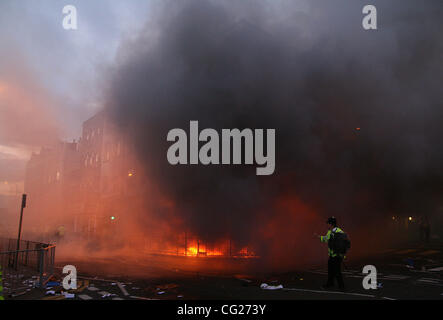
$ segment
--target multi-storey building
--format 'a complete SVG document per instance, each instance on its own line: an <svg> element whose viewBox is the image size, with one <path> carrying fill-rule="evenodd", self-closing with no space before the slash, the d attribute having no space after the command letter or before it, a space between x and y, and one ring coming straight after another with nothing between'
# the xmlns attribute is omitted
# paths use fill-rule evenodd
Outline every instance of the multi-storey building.
<svg viewBox="0 0 443 320"><path fill-rule="evenodd" d="M132 152L130 144L106 116L104 112L100 112L83 123L82 134L78 142L61 142L54 146L42 148L39 154L33 154L27 165L25 181L25 191L28 195L29 202L27 218L33 229L37 233L38 226L44 226L42 231L50 236L54 235L59 227L64 226L67 233L89 238L112 232L113 225L122 223L125 210L129 210L141 200L139 184L143 180L136 167L136 162Z"/></svg>
<svg viewBox="0 0 443 320"><path fill-rule="evenodd" d="M52 233L55 227L69 223L73 213L77 208L75 204L78 202L79 198L76 191L80 182L81 169L80 162L80 155L78 151L78 142L61 142L51 147L43 147L39 154L33 153L26 167L25 180L25 192L28 196L28 205L26 209L26 222L29 230L36 233L42 231L46 234ZM45 226L44 230L40 229L41 224Z"/></svg>

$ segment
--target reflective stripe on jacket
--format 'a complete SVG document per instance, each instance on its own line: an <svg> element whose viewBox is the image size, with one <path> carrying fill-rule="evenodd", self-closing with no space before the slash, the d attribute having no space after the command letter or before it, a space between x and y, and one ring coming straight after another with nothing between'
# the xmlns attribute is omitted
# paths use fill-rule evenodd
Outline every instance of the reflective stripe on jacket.
<svg viewBox="0 0 443 320"><path fill-rule="evenodd" d="M340 228L336 227L335 226L332 230L328 230L327 234L324 236L320 236L320 241L323 242L327 243L329 241L332 232L337 233L343 233L343 232ZM335 257L338 255L334 253L333 250L328 247L328 255L331 257Z"/></svg>

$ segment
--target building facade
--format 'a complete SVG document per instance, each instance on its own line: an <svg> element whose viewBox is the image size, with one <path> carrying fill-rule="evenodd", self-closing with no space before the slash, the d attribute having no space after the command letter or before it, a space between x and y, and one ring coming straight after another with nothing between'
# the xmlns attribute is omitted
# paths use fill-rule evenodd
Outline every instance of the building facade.
<svg viewBox="0 0 443 320"><path fill-rule="evenodd" d="M61 142L54 146L42 148L40 152L32 154L26 168L25 183L25 192L28 196L29 205L27 209L31 228L35 233L42 232L47 236L49 241L57 237L57 230L61 227L66 228L66 234L89 238L111 234L116 223L122 223L125 210L130 210L131 206L138 201L140 189L138 185L142 178L138 175L135 158L131 152L130 144L106 116L104 112L100 112L83 123L81 136L78 142ZM43 225L43 230L38 227Z"/></svg>

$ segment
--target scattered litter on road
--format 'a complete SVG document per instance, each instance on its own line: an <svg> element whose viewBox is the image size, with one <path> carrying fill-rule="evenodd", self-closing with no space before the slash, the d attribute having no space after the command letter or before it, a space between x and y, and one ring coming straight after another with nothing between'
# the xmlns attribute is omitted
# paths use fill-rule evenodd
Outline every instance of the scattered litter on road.
<svg viewBox="0 0 443 320"><path fill-rule="evenodd" d="M83 300L92 300L93 298L88 295L84 294L80 294L82 295L78 295L79 298Z"/></svg>
<svg viewBox="0 0 443 320"><path fill-rule="evenodd" d="M70 299L71 299L75 298L75 294L66 292L63 293L63 294L65 298Z"/></svg>
<svg viewBox="0 0 443 320"><path fill-rule="evenodd" d="M165 291L160 291L156 294L161 295L165 293Z"/></svg>
<svg viewBox="0 0 443 320"><path fill-rule="evenodd" d="M414 263L413 259L409 258L408 258L404 260L406 264L407 269L408 268L414 268Z"/></svg>
<svg viewBox="0 0 443 320"><path fill-rule="evenodd" d="M380 288L378 289L383 288L383 284L379 282L378 284L377 282L377 288Z"/></svg>
<svg viewBox="0 0 443 320"><path fill-rule="evenodd" d="M99 296L100 294L102 298L104 298L112 296L116 296L116 294L112 294L106 291L102 291L98 292Z"/></svg>
<svg viewBox="0 0 443 320"><path fill-rule="evenodd" d="M46 295L55 295L55 291L54 290L50 290L46 292Z"/></svg>
<svg viewBox="0 0 443 320"><path fill-rule="evenodd" d="M91 287L91 286L87 288L89 291L96 291L100 290L100 289L96 287Z"/></svg>
<svg viewBox="0 0 443 320"><path fill-rule="evenodd" d="M100 295L105 295L110 293L106 291L105 291L101 291L97 293Z"/></svg>
<svg viewBox="0 0 443 320"><path fill-rule="evenodd" d="M183 295L178 295L177 298L183 298Z"/></svg>
<svg viewBox="0 0 443 320"><path fill-rule="evenodd" d="M260 286L261 289L268 290L276 290L283 289L283 286L281 285L275 286L271 286L265 283L262 283Z"/></svg>
<svg viewBox="0 0 443 320"><path fill-rule="evenodd" d="M46 286L51 287L53 287L60 286L60 282L55 281L51 281L47 283Z"/></svg>

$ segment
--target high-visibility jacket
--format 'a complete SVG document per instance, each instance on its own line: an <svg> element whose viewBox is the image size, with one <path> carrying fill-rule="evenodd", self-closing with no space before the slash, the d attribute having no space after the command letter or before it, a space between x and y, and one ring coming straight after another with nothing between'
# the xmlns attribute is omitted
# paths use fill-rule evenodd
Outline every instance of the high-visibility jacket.
<svg viewBox="0 0 443 320"><path fill-rule="evenodd" d="M335 226L332 230L328 230L327 234L324 236L320 236L320 241L323 242L327 243L329 241L332 232L337 233L343 233L343 232L340 228L336 227ZM338 254L334 253L332 249L328 247L328 255L331 257L336 257L337 255Z"/></svg>

